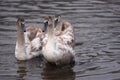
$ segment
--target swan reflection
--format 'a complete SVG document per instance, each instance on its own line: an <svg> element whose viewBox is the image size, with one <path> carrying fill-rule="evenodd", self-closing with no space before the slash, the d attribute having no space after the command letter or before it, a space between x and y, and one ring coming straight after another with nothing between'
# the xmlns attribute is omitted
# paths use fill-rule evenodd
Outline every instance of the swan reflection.
<svg viewBox="0 0 120 80"><path fill-rule="evenodd" d="M18 70L17 71L18 77L17 75L17 80L24 80L24 75L25 77L27 73L26 66L26 62L24 61L17 61Z"/></svg>
<svg viewBox="0 0 120 80"><path fill-rule="evenodd" d="M46 64L44 68L42 73L41 74L43 80L75 80L75 73L72 68L71 66L59 67L58 67L51 65Z"/></svg>

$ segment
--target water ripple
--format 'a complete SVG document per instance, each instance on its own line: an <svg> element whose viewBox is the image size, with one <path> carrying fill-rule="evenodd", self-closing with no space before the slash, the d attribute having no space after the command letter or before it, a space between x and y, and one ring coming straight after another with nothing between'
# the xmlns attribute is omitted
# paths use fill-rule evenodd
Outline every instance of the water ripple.
<svg viewBox="0 0 120 80"><path fill-rule="evenodd" d="M28 1L22 0L3 0L1 1L0 2L0 79L5 80L16 80L16 79L20 80L24 79L25 80L41 80L39 79L46 80L79 80L119 80L120 78L120 55L119 57L120 49L120 13L119 14L120 8L120 1L118 0L33 0L26 0ZM62 15L62 18L71 22L74 27L75 31L75 48L76 62L75 66L71 68L72 67L57 68L49 65L45 65L39 57L31 60L29 61L17 61L14 56L14 52L16 40L16 21L18 16L24 16L26 21L26 26L33 25L43 26L43 22L42 18L47 15L55 15L53 14L58 14Z"/></svg>

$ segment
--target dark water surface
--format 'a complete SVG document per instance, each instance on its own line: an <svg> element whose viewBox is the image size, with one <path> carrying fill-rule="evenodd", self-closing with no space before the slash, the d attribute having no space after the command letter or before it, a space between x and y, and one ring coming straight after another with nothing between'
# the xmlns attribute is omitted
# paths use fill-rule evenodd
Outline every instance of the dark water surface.
<svg viewBox="0 0 120 80"><path fill-rule="evenodd" d="M120 0L0 0L0 80L120 80ZM24 16L26 20L26 24L29 25L39 25L43 26L42 22L42 18L46 15L53 15L56 14L61 14L63 19L67 20L71 22L75 29L76 44L75 48L76 56L76 63L74 67L70 68L68 67L58 68L51 66L47 65L42 66L43 62L41 59L37 58L27 61L17 61L14 56L14 52L16 39L16 21L18 16Z"/></svg>

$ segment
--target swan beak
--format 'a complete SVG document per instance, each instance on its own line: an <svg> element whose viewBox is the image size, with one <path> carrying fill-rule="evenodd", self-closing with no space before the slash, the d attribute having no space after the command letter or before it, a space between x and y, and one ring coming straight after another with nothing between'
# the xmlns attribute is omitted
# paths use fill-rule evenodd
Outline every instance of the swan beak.
<svg viewBox="0 0 120 80"><path fill-rule="evenodd" d="M26 32L25 23L26 22L22 22L21 25L23 32Z"/></svg>
<svg viewBox="0 0 120 80"><path fill-rule="evenodd" d="M42 32L46 32L48 24L48 20L44 20L44 26Z"/></svg>

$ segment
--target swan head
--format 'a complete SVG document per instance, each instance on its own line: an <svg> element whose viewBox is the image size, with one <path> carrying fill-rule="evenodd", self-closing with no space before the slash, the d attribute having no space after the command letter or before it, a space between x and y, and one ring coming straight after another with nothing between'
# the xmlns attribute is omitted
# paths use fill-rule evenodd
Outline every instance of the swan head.
<svg viewBox="0 0 120 80"><path fill-rule="evenodd" d="M49 20L48 21L48 26L51 27L52 27L53 23L53 17L52 16L48 16Z"/></svg>
<svg viewBox="0 0 120 80"><path fill-rule="evenodd" d="M46 32L47 30L48 23L49 17L47 16L43 18L43 21L44 25L42 31L42 32Z"/></svg>
<svg viewBox="0 0 120 80"><path fill-rule="evenodd" d="M17 21L18 28L19 27L21 27L23 32L26 32L25 25L25 21L23 17L19 17Z"/></svg>
<svg viewBox="0 0 120 80"><path fill-rule="evenodd" d="M56 26L53 27L56 27L58 23L59 21L60 23L61 15L55 15L54 21L54 25Z"/></svg>
<svg viewBox="0 0 120 80"><path fill-rule="evenodd" d="M48 16L44 17L44 26L42 32L46 32L47 31L47 27L50 26L52 26L52 22L53 18L52 16Z"/></svg>

